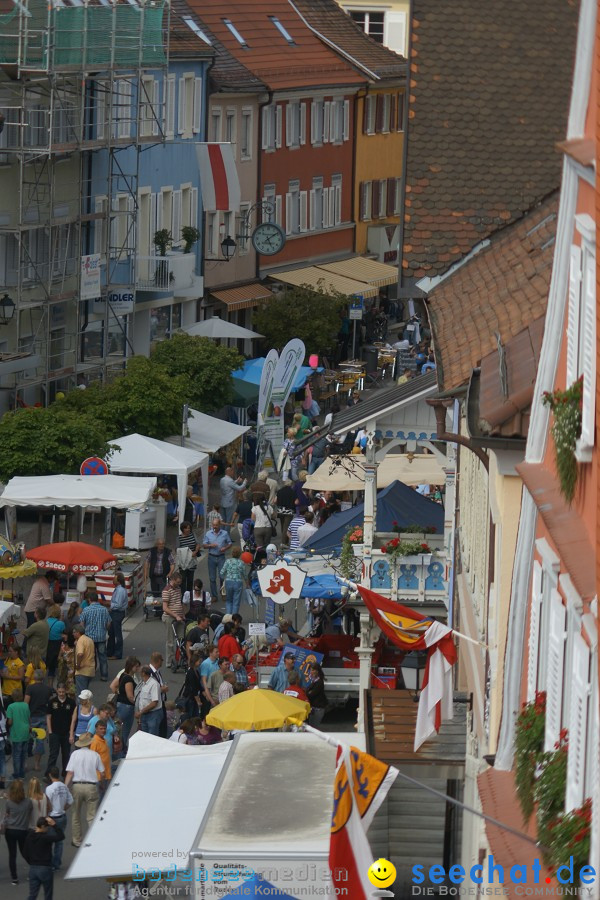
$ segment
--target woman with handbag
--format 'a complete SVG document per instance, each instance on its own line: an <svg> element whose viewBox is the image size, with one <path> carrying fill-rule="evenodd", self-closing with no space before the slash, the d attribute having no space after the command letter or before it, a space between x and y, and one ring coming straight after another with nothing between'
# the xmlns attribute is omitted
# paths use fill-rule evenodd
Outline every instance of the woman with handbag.
<svg viewBox="0 0 600 900"><path fill-rule="evenodd" d="M270 541L272 536L273 525L269 508L264 499L255 494L255 503L252 508L251 517L254 524L254 536L257 547L266 547Z"/></svg>
<svg viewBox="0 0 600 900"><path fill-rule="evenodd" d="M24 859L23 849L28 832L30 818L33 807L32 800L26 797L22 779L15 779L9 786L5 812L2 825L8 848L10 876L12 885L18 885L17 858L17 847Z"/></svg>
<svg viewBox="0 0 600 900"><path fill-rule="evenodd" d="M176 704L180 698L184 701L184 711L187 718L198 717L202 699L202 686L199 669L200 665L203 660L202 654L193 651L190 658L190 663L186 671L184 683L180 692L180 696L176 701Z"/></svg>

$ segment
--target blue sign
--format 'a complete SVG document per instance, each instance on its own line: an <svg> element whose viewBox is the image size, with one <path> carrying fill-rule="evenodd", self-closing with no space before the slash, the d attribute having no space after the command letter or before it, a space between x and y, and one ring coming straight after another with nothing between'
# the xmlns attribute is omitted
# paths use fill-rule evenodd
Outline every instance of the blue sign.
<svg viewBox="0 0 600 900"><path fill-rule="evenodd" d="M104 475L108 474L108 467L105 461L98 457L90 457L83 461L80 467L80 475Z"/></svg>
<svg viewBox="0 0 600 900"><path fill-rule="evenodd" d="M265 603L265 617L264 619L266 627L275 624L275 604L273 600L269 598L266 598Z"/></svg>
<svg viewBox="0 0 600 900"><path fill-rule="evenodd" d="M294 655L294 668L300 673L302 687L306 688L309 681L309 668L312 663L322 664L324 654L315 651L311 649L290 644L285 645L278 662L279 667L284 666L284 656L290 652Z"/></svg>

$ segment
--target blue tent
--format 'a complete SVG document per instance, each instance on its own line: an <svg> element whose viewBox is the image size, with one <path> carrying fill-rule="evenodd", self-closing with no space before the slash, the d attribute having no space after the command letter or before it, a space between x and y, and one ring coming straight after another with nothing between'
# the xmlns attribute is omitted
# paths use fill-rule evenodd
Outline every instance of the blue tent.
<svg viewBox="0 0 600 900"><path fill-rule="evenodd" d="M296 900L293 896L279 890L274 886L268 882L263 880L255 874L251 879L245 880L240 887L231 893L226 895L222 900L229 900L229 898L246 898L246 900L251 900L251 898L278 898L278 900Z"/></svg>
<svg viewBox="0 0 600 900"><path fill-rule="evenodd" d="M235 391L239 398L251 403L257 401L262 372L266 358L262 357L245 361L244 366L232 373L233 382ZM299 370L292 388L292 393L304 387L307 379L316 372L323 372L322 366L316 369L308 366L303 366Z"/></svg>
<svg viewBox="0 0 600 900"><path fill-rule="evenodd" d="M441 534L444 529L444 507L426 498L401 482L395 481L377 494L377 509L376 530L382 532L391 532L394 521L401 525L409 525L416 524L435 527L436 533ZM343 512L331 516L306 544L305 548L323 553L332 552L341 546L344 535L349 528L363 525L364 517L364 502Z"/></svg>

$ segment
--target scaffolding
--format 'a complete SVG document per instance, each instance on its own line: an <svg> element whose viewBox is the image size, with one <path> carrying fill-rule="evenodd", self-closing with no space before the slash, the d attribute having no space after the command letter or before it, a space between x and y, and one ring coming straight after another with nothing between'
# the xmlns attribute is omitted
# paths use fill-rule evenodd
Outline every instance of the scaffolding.
<svg viewBox="0 0 600 900"><path fill-rule="evenodd" d="M139 154L143 148L164 141L164 105L156 95L149 97L144 72L167 70L170 6L156 0L50 0L13 0L14 9L0 19L0 297L7 292L16 305L13 320L0 328L0 410L34 402L50 403L59 390L67 390L83 379L110 377L123 368L127 354L127 336L108 299L122 282L123 260L128 262L128 283L135 285L135 243L138 206ZM90 301L82 298L82 262L97 249L102 234L102 261L101 315L90 315ZM107 200L99 209L95 198L100 194Z"/></svg>

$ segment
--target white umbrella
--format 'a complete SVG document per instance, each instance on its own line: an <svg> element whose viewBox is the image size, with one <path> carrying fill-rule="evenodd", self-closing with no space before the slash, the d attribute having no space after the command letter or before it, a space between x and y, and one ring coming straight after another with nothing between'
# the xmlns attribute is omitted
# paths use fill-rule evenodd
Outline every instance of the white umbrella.
<svg viewBox="0 0 600 900"><path fill-rule="evenodd" d="M377 469L377 488L384 488L396 480L408 485L429 484L444 484L445 474L435 456L428 454L388 454L379 465ZM356 454L345 457L334 456L326 459L316 471L308 477L304 485L304 489L342 491L348 490L363 491L365 485L364 468L365 456ZM342 463L330 473L335 461Z"/></svg>
<svg viewBox="0 0 600 900"><path fill-rule="evenodd" d="M217 339L239 339L262 338L264 336L253 331L221 319L215 316L211 318L183 328L182 330L192 336L200 336Z"/></svg>

